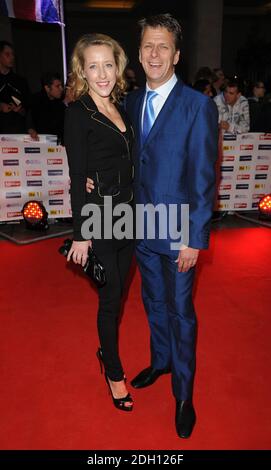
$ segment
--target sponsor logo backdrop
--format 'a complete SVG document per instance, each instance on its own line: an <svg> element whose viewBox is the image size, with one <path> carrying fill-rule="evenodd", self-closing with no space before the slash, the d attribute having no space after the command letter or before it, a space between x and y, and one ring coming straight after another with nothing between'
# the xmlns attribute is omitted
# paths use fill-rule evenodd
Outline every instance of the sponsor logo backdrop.
<svg viewBox="0 0 271 470"><path fill-rule="evenodd" d="M71 217L70 198L69 191L70 187L68 166L66 152L64 147L42 142L33 143L6 141L0 141L0 221L18 220L22 218L20 211L27 200L40 200L46 208L49 218ZM258 200L265 194L271 193L271 134L255 133L248 133L235 136L224 134L223 151L220 157L220 183L218 187L217 210L248 210L257 209Z"/></svg>
<svg viewBox="0 0 271 470"><path fill-rule="evenodd" d="M42 142L17 142L11 141L9 142L0 140L0 221L8 221L22 219L21 210L25 202L32 200L37 200L43 203L48 213L48 218L71 217L70 200L70 184L68 166L66 152L64 147Z"/></svg>
<svg viewBox="0 0 271 470"><path fill-rule="evenodd" d="M219 160L220 174L220 182L218 189L216 208L223 211L228 210L250 210L257 209L259 200L266 194L271 193L271 134L255 133L235 135L224 134L223 147Z"/></svg>

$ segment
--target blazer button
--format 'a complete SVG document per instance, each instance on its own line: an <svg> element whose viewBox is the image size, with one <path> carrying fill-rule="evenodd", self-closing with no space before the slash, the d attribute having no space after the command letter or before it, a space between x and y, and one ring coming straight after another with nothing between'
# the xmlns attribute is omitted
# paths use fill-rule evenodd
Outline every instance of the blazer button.
<svg viewBox="0 0 271 470"><path fill-rule="evenodd" d="M146 164L146 160L142 159L144 160L140 160L142 161L142 164Z"/></svg>
<svg viewBox="0 0 271 470"><path fill-rule="evenodd" d="M141 183L141 187L144 188L145 187L143 183Z"/></svg>

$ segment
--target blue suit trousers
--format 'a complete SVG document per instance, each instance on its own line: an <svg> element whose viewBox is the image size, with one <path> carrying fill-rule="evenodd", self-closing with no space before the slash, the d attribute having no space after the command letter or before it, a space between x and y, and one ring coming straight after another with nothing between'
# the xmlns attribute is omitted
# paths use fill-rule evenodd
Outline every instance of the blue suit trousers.
<svg viewBox="0 0 271 470"><path fill-rule="evenodd" d="M186 400L192 398L194 376L195 372L195 346L197 325L192 296L192 291L195 274L195 268L191 268L187 273L179 273L175 255L162 254L151 251L144 240L137 244L136 251L138 263L142 278L142 296L149 323L151 335L151 366L156 369L162 369L170 367L172 372L172 387L174 396L178 400Z"/></svg>

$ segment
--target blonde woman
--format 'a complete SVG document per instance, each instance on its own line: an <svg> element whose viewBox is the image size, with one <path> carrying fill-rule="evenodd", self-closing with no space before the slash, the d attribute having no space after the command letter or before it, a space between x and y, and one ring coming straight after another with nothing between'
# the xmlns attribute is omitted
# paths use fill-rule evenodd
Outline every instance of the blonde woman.
<svg viewBox="0 0 271 470"><path fill-rule="evenodd" d="M111 393L114 405L120 410L131 411L133 407L133 400L126 387L125 374L119 357L117 343L119 318L124 285L131 263L133 252L133 240L112 238L108 239L103 238L103 225L101 235L88 236L81 230L84 219L81 215L82 207L89 202L98 206L102 215L109 196L114 207L120 203L132 204L133 198L132 182L133 176L133 166L131 156L131 149L133 142L133 131L127 116L117 102L125 90L124 71L127 61L124 51L118 43L108 36L101 34L85 34L76 44L71 61L71 75L69 81L75 101L66 109L65 130L65 142L69 163L71 182L71 199L74 227L74 240L67 259L82 265L86 263L89 245L91 246L104 265L107 279L106 284L98 289L99 300L98 319L98 332L101 346L97 352L98 358L105 371L105 377ZM86 191L87 176L94 181L94 189L89 195ZM112 225L116 220L113 216Z"/></svg>

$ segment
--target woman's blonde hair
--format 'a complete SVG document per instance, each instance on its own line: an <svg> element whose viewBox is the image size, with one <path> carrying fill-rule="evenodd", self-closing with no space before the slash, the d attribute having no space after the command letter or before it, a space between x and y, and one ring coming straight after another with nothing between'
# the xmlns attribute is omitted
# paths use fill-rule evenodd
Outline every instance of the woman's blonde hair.
<svg viewBox="0 0 271 470"><path fill-rule="evenodd" d="M124 51L117 41L106 35L97 33L86 34L79 39L75 46L71 59L71 71L69 79L69 83L71 87L74 98L77 99L82 95L89 92L89 87L84 75L84 52L89 46L96 45L106 45L112 48L117 68L117 77L115 86L111 94L111 98L113 102L119 101L120 98L123 94L126 88L126 83L124 77L124 71L128 61Z"/></svg>

